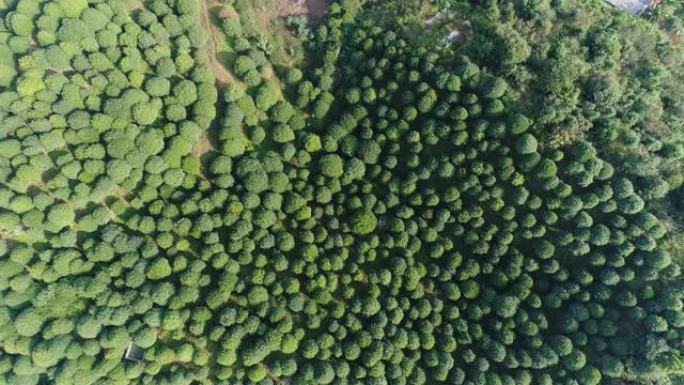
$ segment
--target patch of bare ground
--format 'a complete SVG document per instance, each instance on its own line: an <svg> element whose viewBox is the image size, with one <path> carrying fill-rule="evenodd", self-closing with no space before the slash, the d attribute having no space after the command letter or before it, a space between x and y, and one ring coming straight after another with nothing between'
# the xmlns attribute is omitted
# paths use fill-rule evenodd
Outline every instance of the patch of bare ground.
<svg viewBox="0 0 684 385"><path fill-rule="evenodd" d="M228 6L221 8L218 15L220 19L221 19L233 17L239 17L238 13L237 13L233 7Z"/></svg>
<svg viewBox="0 0 684 385"><path fill-rule="evenodd" d="M276 7L278 16L283 17L294 15L299 15L303 14L307 15L310 21L315 23L321 20L325 14L329 4L329 0L276 0Z"/></svg>
<svg viewBox="0 0 684 385"><path fill-rule="evenodd" d="M261 67L261 74L263 78L268 79L272 79L276 78L275 75L274 70L270 63L267 63Z"/></svg>
<svg viewBox="0 0 684 385"><path fill-rule="evenodd" d="M220 39L223 39L221 31L217 31L211 22L209 1L205 0L200 0L200 9L199 20L200 24L207 32L209 36L209 40L205 49L204 53L206 64L212 69L215 74L217 82L224 84L231 83L234 79L232 75L223 65L218 58L217 47L220 47Z"/></svg>
<svg viewBox="0 0 684 385"><path fill-rule="evenodd" d="M129 4L130 10L132 11L136 11L145 9L144 5L142 1L131 1Z"/></svg>
<svg viewBox="0 0 684 385"><path fill-rule="evenodd" d="M214 148L209 137L205 133L193 146L190 152L194 155L200 157L205 154L213 150Z"/></svg>

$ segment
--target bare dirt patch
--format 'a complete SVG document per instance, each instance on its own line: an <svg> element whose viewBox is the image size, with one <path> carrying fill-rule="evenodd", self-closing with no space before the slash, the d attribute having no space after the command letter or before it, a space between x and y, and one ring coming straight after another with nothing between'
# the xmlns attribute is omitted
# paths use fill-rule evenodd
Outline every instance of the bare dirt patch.
<svg viewBox="0 0 684 385"><path fill-rule="evenodd" d="M191 154L198 156L205 154L214 149L213 144L212 146L211 141L207 135L203 135L194 145L191 149Z"/></svg>
<svg viewBox="0 0 684 385"><path fill-rule="evenodd" d="M218 58L217 49L220 45L220 41L223 37L221 31L217 31L212 24L210 14L210 7L207 0L202 0L200 3L200 10L199 21L201 26L206 30L210 37L204 52L206 64L212 69L215 74L216 78L219 83L226 84L232 82L234 79L232 75L223 65Z"/></svg>
<svg viewBox="0 0 684 385"><path fill-rule="evenodd" d="M276 5L278 16L283 17L287 16L304 14L308 16L309 20L313 22L318 22L323 18L329 5L329 0L277 0Z"/></svg>
<svg viewBox="0 0 684 385"><path fill-rule="evenodd" d="M222 8L221 9L218 15L220 19L227 18L235 17L239 17L238 13L237 13L233 7L227 6Z"/></svg>

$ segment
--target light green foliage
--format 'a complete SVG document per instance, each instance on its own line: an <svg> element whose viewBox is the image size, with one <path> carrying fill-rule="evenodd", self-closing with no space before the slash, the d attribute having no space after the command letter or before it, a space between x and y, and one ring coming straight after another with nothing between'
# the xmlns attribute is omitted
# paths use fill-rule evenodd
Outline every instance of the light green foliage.
<svg viewBox="0 0 684 385"><path fill-rule="evenodd" d="M286 125L280 124L275 126L273 130L273 140L278 143L285 143L293 141L295 138L295 134L291 127Z"/></svg>
<svg viewBox="0 0 684 385"><path fill-rule="evenodd" d="M171 267L168 260L164 258L158 258L153 261L150 264L147 268L146 274L149 279L154 280L159 280L164 278L170 275L172 271Z"/></svg>
<svg viewBox="0 0 684 385"><path fill-rule="evenodd" d="M235 156L240 155L244 153L246 148L245 144L243 140L239 138L231 138L224 142L222 146L222 151L225 155L230 156Z"/></svg>
<svg viewBox="0 0 684 385"><path fill-rule="evenodd" d="M179 104L183 106L187 106L193 103L197 100L197 89L194 83L188 80L184 80L173 86L173 94Z"/></svg>
<svg viewBox="0 0 684 385"><path fill-rule="evenodd" d="M251 288L247 296L248 300L250 304L258 304L264 302L268 300L268 291L263 287L258 286Z"/></svg>
<svg viewBox="0 0 684 385"><path fill-rule="evenodd" d="M37 92L45 88L45 84L42 79L35 77L23 77L17 81L17 91L20 96L32 96Z"/></svg>
<svg viewBox="0 0 684 385"><path fill-rule="evenodd" d="M15 12L9 14L7 20L9 21L9 25L12 31L17 35L26 37L31 35L34 29L33 22L29 16L21 13Z"/></svg>
<svg viewBox="0 0 684 385"><path fill-rule="evenodd" d="M47 215L47 219L50 223L54 225L59 229L72 224L75 218L75 213L73 209L68 204L64 203L59 203L50 207Z"/></svg>
<svg viewBox="0 0 684 385"><path fill-rule="evenodd" d="M164 78L158 77L154 77L149 79L145 83L145 91L151 96L156 97L165 96L169 94L171 89L170 81Z"/></svg>
<svg viewBox="0 0 684 385"><path fill-rule="evenodd" d="M1 156L9 159L13 157L21 152L21 141L14 139L5 139L0 142L0 152Z"/></svg>
<svg viewBox="0 0 684 385"><path fill-rule="evenodd" d="M0 62L0 86L6 87L10 85L17 73L13 63L6 63ZM4 53L0 52L0 55L11 55L11 53Z"/></svg>
<svg viewBox="0 0 684 385"><path fill-rule="evenodd" d="M314 134L308 134L305 139L304 147L306 151L310 153L318 151L322 149L321 141L319 136Z"/></svg>
<svg viewBox="0 0 684 385"><path fill-rule="evenodd" d="M14 326L17 332L21 336L29 337L36 335L40 330L45 320L41 314L37 310L32 308L28 308L20 312L16 317L14 321Z"/></svg>
<svg viewBox="0 0 684 385"><path fill-rule="evenodd" d="M249 370L249 372L248 376L249 380L255 383L257 383L262 380L267 376L268 372L265 366L255 366Z"/></svg>
<svg viewBox="0 0 684 385"><path fill-rule="evenodd" d="M157 154L163 150L164 146L164 139L162 134L159 130L151 129L142 133L137 137L135 142L138 149L146 154L152 155Z"/></svg>
<svg viewBox="0 0 684 385"><path fill-rule="evenodd" d="M51 367L58 363L63 357L66 349L70 342L70 337L61 337L39 343L32 351L32 360L38 367L47 368Z"/></svg>
<svg viewBox="0 0 684 385"><path fill-rule="evenodd" d="M66 17L78 18L81 14L88 6L88 0L56 0L56 2L60 7L63 13Z"/></svg>
<svg viewBox="0 0 684 385"><path fill-rule="evenodd" d="M133 119L139 124L144 125L148 125L152 123L157 120L159 109L151 103L139 103L133 107Z"/></svg>
<svg viewBox="0 0 684 385"><path fill-rule="evenodd" d="M20 223L20 217L12 212L2 212L0 215L0 231L7 232L13 232Z"/></svg>

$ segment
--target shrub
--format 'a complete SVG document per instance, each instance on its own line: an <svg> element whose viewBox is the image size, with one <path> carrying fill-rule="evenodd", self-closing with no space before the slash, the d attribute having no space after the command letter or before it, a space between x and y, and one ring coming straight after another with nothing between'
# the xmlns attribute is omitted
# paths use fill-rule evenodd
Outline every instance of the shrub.
<svg viewBox="0 0 684 385"><path fill-rule="evenodd" d="M294 141L295 137L294 131L289 126L282 124L277 124L273 129L273 134L272 132L273 140L277 143L284 143Z"/></svg>
<svg viewBox="0 0 684 385"><path fill-rule="evenodd" d="M21 13L14 12L9 15L9 24L12 30L16 35L23 36L30 36L33 32L34 27L33 22L30 17Z"/></svg>
<svg viewBox="0 0 684 385"><path fill-rule="evenodd" d="M377 226L378 222L376 216L372 213L368 211L360 211L352 216L351 221L351 228L352 232L356 233L361 235L368 234L374 231Z"/></svg>
<svg viewBox="0 0 684 385"><path fill-rule="evenodd" d="M150 96L157 97L165 96L169 94L171 86L169 80L161 77L153 77L148 79L145 83L145 90Z"/></svg>
<svg viewBox="0 0 684 385"><path fill-rule="evenodd" d="M49 211L47 215L48 221L54 225L59 229L70 225L74 222L75 218L75 213L73 209L68 205L64 203L59 203L52 206Z"/></svg>
<svg viewBox="0 0 684 385"><path fill-rule="evenodd" d="M172 268L167 259L163 258L157 258L149 264L146 270L146 275L148 279L153 280L159 280L169 276L172 272Z"/></svg>
<svg viewBox="0 0 684 385"><path fill-rule="evenodd" d="M321 157L320 163L321 173L326 176L333 178L337 178L342 175L344 171L343 166L343 162L342 158L338 155L334 154L328 154Z"/></svg>
<svg viewBox="0 0 684 385"><path fill-rule="evenodd" d="M27 308L20 312L16 317L14 321L14 326L16 329L16 331L20 336L29 337L36 335L41 329L45 321L43 317L36 309L32 308Z"/></svg>
<svg viewBox="0 0 684 385"><path fill-rule="evenodd" d="M197 93L197 89L195 85L192 81L187 80L183 80L176 84L173 88L173 95L175 96L177 103L183 106L187 106L197 101L198 96Z"/></svg>
<svg viewBox="0 0 684 385"><path fill-rule="evenodd" d="M147 125L151 124L156 121L158 117L159 109L151 103L138 103L133 108L133 117L136 122L142 125Z"/></svg>
<svg viewBox="0 0 684 385"><path fill-rule="evenodd" d="M278 92L278 88L271 82L265 82L256 90L255 104L258 109L263 111L267 111L277 103L279 97Z"/></svg>
<svg viewBox="0 0 684 385"><path fill-rule="evenodd" d="M88 0L57 0L57 3L66 17L78 18L81 14L88 6Z"/></svg>
<svg viewBox="0 0 684 385"><path fill-rule="evenodd" d="M520 154L529 154L537 152L538 143L535 137L530 134L524 134L516 140L515 147L516 151Z"/></svg>

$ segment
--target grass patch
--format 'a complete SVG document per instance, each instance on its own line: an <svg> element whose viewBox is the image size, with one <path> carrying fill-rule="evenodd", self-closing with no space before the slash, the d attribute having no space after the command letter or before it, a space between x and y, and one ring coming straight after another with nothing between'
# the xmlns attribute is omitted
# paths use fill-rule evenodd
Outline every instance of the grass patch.
<svg viewBox="0 0 684 385"><path fill-rule="evenodd" d="M280 66L293 67L298 65L304 58L304 52L303 41L292 34L286 27L282 0L237 0L234 7L240 16L244 36L269 52L269 61L274 64Z"/></svg>

